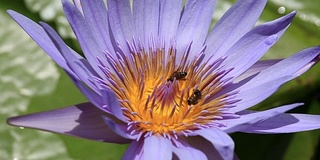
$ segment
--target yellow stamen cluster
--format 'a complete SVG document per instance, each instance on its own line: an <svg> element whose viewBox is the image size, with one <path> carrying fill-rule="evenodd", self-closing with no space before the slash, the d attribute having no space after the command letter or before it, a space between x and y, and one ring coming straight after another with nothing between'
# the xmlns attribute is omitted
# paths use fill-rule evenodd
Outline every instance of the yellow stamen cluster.
<svg viewBox="0 0 320 160"><path fill-rule="evenodd" d="M188 50L181 59L179 64L176 63L176 52L172 47L165 54L165 49L150 49L147 51L143 50L137 53L133 52L131 56L127 56L115 63L114 66L118 73L110 73L109 77L115 85L108 85L116 94L122 107L125 116L132 124L131 128L140 133L148 133L163 135L163 134L170 135L188 131L192 131L211 123L216 119L220 117L220 110L225 104L223 99L228 97L224 94L220 96L216 94L223 88L220 79L223 75L219 72L218 65L208 65L199 63L201 55L192 60L188 60ZM182 79L167 80L173 74L179 72L186 72L187 76ZM197 102L193 105L189 105L188 100L193 96L195 90L201 91L201 97L194 97Z"/></svg>

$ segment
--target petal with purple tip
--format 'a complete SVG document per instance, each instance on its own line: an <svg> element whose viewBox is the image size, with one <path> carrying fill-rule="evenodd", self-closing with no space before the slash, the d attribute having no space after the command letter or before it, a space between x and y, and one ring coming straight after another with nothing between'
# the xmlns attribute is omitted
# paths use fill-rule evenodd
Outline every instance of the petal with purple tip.
<svg viewBox="0 0 320 160"><path fill-rule="evenodd" d="M89 139L99 141L117 143L127 143L130 141L114 133L111 129L106 126L102 116L108 116L107 114L98 109L90 103L83 103L77 105L55 110L31 114L22 116L14 117L7 119L8 123L15 126L33 128L53 132L59 133L67 135Z"/></svg>
<svg viewBox="0 0 320 160"><path fill-rule="evenodd" d="M274 117L266 120L260 123L256 123L248 127L241 130L241 132L254 133L265 134L286 133L291 133L319 129L320 127L320 116L318 115L298 114L281 114L279 115ZM256 112L252 112L249 114L253 114Z"/></svg>
<svg viewBox="0 0 320 160"><path fill-rule="evenodd" d="M237 77L249 68L261 58L269 48L275 44L275 43L288 27L292 20L295 15L295 12L291 12L291 13L287 15L270 22L265 23L258 26L253 29L246 34L230 48L227 52L227 57L225 61L225 69L231 68L235 68L229 73L229 77Z"/></svg>
<svg viewBox="0 0 320 160"><path fill-rule="evenodd" d="M234 156L234 143L230 136L228 134L217 128L207 128L209 129L204 129L196 131L195 133L201 136L211 142L222 158L226 160L232 160Z"/></svg>
<svg viewBox="0 0 320 160"><path fill-rule="evenodd" d="M66 71L76 77L77 77L75 73L71 70L67 64L65 59L64 58L55 46L47 34L41 26L31 20L20 14L14 11L10 10L8 12L11 16L25 31L52 59Z"/></svg>
<svg viewBox="0 0 320 160"><path fill-rule="evenodd" d="M226 127L221 127L221 129L228 133L230 133L240 131L251 126L252 125L257 124L276 116L282 114L287 111L302 105L302 103L295 103L297 104L292 104L279 107L263 111L250 114L244 114L248 112L247 111L243 111L238 113L240 116L240 118L235 119L231 119L221 120L222 123L226 123Z"/></svg>
<svg viewBox="0 0 320 160"><path fill-rule="evenodd" d="M255 82L256 83L249 85L251 86L255 86L264 82L283 77L288 76L290 76L295 77L300 75L304 72L301 71L305 71L307 70L303 67L308 66L311 64L309 63L314 64L314 60L319 60L320 50L320 46L316 46L318 47L314 47L306 49L305 49L273 65L267 69L263 70L260 74L255 77L253 82Z"/></svg>
<svg viewBox="0 0 320 160"><path fill-rule="evenodd" d="M237 107L231 108L230 111L235 112L241 111L246 109L260 102L269 96L277 90L280 86L286 82L295 78L306 71L306 68L309 68L315 64L319 60L320 50L320 46L314 47L303 50L290 57L283 60L273 65L262 71L248 82L243 85L239 88L240 91L237 97L242 100L237 104ZM268 87L266 85L268 84L273 84ZM256 92L258 94L252 94Z"/></svg>
<svg viewBox="0 0 320 160"><path fill-rule="evenodd" d="M206 59L213 55L213 59L217 59L226 55L226 51L238 40L245 34L250 31L258 19L263 10L263 9L266 4L267 0L239 0L227 11L217 23L211 31L206 41L207 47L208 45Z"/></svg>
<svg viewBox="0 0 320 160"><path fill-rule="evenodd" d="M80 79L82 81L92 89L97 92L99 89L88 80L97 74L95 72L91 67L90 64L88 64L87 60L81 57L76 53L72 52L72 50L68 47L54 30L54 29L49 26L48 24L42 22L39 24L41 24L57 48L64 57L67 62L67 64L77 75Z"/></svg>
<svg viewBox="0 0 320 160"><path fill-rule="evenodd" d="M149 159L154 159L156 158L158 160L171 160L172 158L172 142L167 139L160 136L153 135L145 138L143 148L143 155L142 159L148 160Z"/></svg>

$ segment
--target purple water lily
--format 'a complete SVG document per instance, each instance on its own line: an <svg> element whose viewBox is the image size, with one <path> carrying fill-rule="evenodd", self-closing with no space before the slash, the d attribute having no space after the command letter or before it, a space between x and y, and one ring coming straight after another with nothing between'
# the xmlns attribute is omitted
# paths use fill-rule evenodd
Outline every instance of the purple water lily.
<svg viewBox="0 0 320 160"><path fill-rule="evenodd" d="M286 59L276 60L258 61L270 47L274 45L289 26L296 12L292 12L278 19L253 27L268 0L240 0L230 8L208 33L216 0L188 0L181 10L182 0L134 0L131 7L129 0L108 0L106 6L102 0L87 0L75 1L75 5L66 0L62 0L65 14L79 42L85 58L81 56L65 44L55 31L45 23L38 24L20 14L13 11L7 11L15 20L39 45L43 50L65 70L76 85L87 98L89 102L50 111L9 118L8 123L12 125L34 128L99 141L115 143L131 143L122 159L151 159L155 157L166 160L173 159L193 160L218 159L237 159L234 153L234 143L228 134L234 132L260 133L265 134L298 132L320 128L320 116L304 114L289 114L283 113L303 104L300 103L287 105L263 111L251 111L247 109L267 98L283 84L304 73L320 59L320 46L303 50Z"/></svg>

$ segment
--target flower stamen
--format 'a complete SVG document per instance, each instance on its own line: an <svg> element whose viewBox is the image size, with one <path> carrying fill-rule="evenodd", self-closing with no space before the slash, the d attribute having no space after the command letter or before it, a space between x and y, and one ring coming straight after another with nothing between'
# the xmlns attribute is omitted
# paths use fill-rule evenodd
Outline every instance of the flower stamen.
<svg viewBox="0 0 320 160"><path fill-rule="evenodd" d="M229 95L225 94L217 96L224 88L228 81L228 78L223 79L230 70L222 70L220 65L224 59L218 59L215 63L208 65L201 63L204 56L204 51L206 47L203 47L197 57L192 60L189 59L191 44L190 44L181 58L180 63L176 63L176 51L173 45L166 49L155 45L155 41L152 41L153 46L146 50L134 41L133 44L128 43L131 53L126 56L120 51L117 55L117 59L107 54L105 55L111 59L107 60L116 72L110 72L108 68L104 65L100 67L106 75L106 80L99 79L100 83L106 88L113 90L118 98L122 108L123 113L129 122L127 129L133 134L144 134L144 136L148 136L156 134L166 137L172 137L176 138L180 135L186 135L198 129L221 125L214 121L218 119L223 119L224 115L229 116L233 114L220 110L226 106L231 106L234 101L228 99Z"/></svg>

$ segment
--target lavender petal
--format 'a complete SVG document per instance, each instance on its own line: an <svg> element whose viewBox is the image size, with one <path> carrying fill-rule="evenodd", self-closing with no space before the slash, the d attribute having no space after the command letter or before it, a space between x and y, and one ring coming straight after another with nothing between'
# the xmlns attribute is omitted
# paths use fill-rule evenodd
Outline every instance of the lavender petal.
<svg viewBox="0 0 320 160"><path fill-rule="evenodd" d="M102 90L101 92L103 101L106 106L104 107L109 108L106 110L110 110L113 115L124 122L126 122L127 121L121 109L120 103L119 103L118 99L114 93L115 92L113 92L109 90Z"/></svg>
<svg viewBox="0 0 320 160"><path fill-rule="evenodd" d="M127 45L127 41L131 41L133 37L134 30L134 26L130 4L129 0L108 0L107 2L108 10L108 14L110 27L114 37L116 43L117 43L121 46L125 53L130 53L128 48Z"/></svg>
<svg viewBox="0 0 320 160"><path fill-rule="evenodd" d="M235 43L245 34L250 31L258 19L262 12L266 4L267 0L238 0L222 17L217 23L211 31L206 41L208 47L206 53L207 54L206 59L211 55L214 57L211 59L217 59L226 55L226 51Z"/></svg>
<svg viewBox="0 0 320 160"><path fill-rule="evenodd" d="M120 159L125 160L141 160L143 153L143 149L142 151L143 145L143 140L139 140L141 141L132 141L130 145L127 149L122 158Z"/></svg>
<svg viewBox="0 0 320 160"><path fill-rule="evenodd" d="M41 26L24 16L14 11L10 10L8 12L13 19L18 23L33 40L50 56L53 60L67 72L75 77L77 77L75 73L70 69L66 62L66 61L59 51L55 46L47 34Z"/></svg>
<svg viewBox="0 0 320 160"><path fill-rule="evenodd" d="M54 29L49 26L48 24L42 22L39 24L41 24L51 39L54 44L67 61L67 64L72 70L80 79L82 81L92 89L95 91L98 91L98 88L88 80L94 76L97 76L96 72L94 71L88 63L87 60L82 57L81 57L76 53L72 53L70 48L68 47L54 30Z"/></svg>
<svg viewBox="0 0 320 160"><path fill-rule="evenodd" d="M164 40L162 41L166 42L166 48L171 44L169 43L176 35L177 30L181 14L181 10L182 0L165 0L160 2L160 11L159 30L159 36Z"/></svg>
<svg viewBox="0 0 320 160"><path fill-rule="evenodd" d="M159 20L159 12L160 4L159 0L141 0L137 1L133 1L133 15L136 36L139 37L143 44L146 49L151 45L149 39L152 37L156 37L158 36Z"/></svg>
<svg viewBox="0 0 320 160"><path fill-rule="evenodd" d="M273 21L262 24L256 27L252 30L247 33L232 46L227 52L227 57L225 61L225 69L234 68L227 77L237 77L243 73L261 58L269 48L275 44L275 43L288 27L292 20L295 15L295 12L291 12L291 13L287 15Z"/></svg>
<svg viewBox="0 0 320 160"><path fill-rule="evenodd" d="M160 136L153 135L145 138L143 148L143 155L142 159L153 159L156 157L157 160L171 160L172 158L172 142L167 139Z"/></svg>
<svg viewBox="0 0 320 160"><path fill-rule="evenodd" d="M320 128L320 116L318 115L302 114L281 114L277 116L266 120L260 123L257 123L250 126L240 131L242 132L251 133L266 134L285 133L289 133L305 131L313 130L318 129ZM253 114L256 112L252 112L249 114Z"/></svg>
<svg viewBox="0 0 320 160"><path fill-rule="evenodd" d="M265 69L271 66L272 66L282 60L283 59L275 59L271 60L263 60L259 61L252 65L249 69L239 76L234 79L235 84L236 83L241 81L247 78L255 75L259 73Z"/></svg>
<svg viewBox="0 0 320 160"><path fill-rule="evenodd" d="M107 51L110 53L115 53L114 50L111 39L111 35L109 34L109 30L108 15L106 7L103 1L104 0L81 0L82 8L84 15L85 19L90 27L92 32L94 35L96 40L100 47L103 51ZM101 57L99 58L103 58L105 57Z"/></svg>
<svg viewBox="0 0 320 160"><path fill-rule="evenodd" d="M67 135L89 139L97 141L109 142L116 143L127 143L130 141L116 134L109 128L105 124L102 116L110 116L95 107L91 103L87 102L73 106L70 106L65 108L42 112L10 118L7 121L9 124L20 127L25 127L48 131Z"/></svg>
<svg viewBox="0 0 320 160"><path fill-rule="evenodd" d="M182 55L185 51L190 43L192 43L192 46L190 52L192 55L188 56L194 58L194 56L200 52L204 44L205 39L211 23L213 11L214 11L216 0L188 0L186 3L178 28L177 33L177 53L178 51L177 60L178 63L182 57Z"/></svg>
<svg viewBox="0 0 320 160"><path fill-rule="evenodd" d="M209 129L204 129L196 131L196 133L212 143L215 148L222 158L222 159L229 160L233 159L234 155L234 143L230 136L228 134L221 130L217 128L207 128Z"/></svg>
<svg viewBox="0 0 320 160"><path fill-rule="evenodd" d="M242 100L235 107L230 109L232 112L236 112L244 110L260 102L271 95L273 93L284 83L295 78L306 71L306 70L314 65L320 58L320 46L314 47L303 50L290 57L285 59L266 69L262 71L248 82L238 88L240 90L239 95L236 97ZM266 85L268 84L273 84L268 87ZM256 95L253 94L256 93Z"/></svg>
<svg viewBox="0 0 320 160"><path fill-rule="evenodd" d="M82 15L76 7L71 3L67 0L62 0L64 12L76 36L84 54L86 58L94 70L102 77L104 77L103 73L100 69L97 64L97 57L102 58L100 57L105 57L103 51L97 43L97 42L87 23ZM106 66L109 63L105 63Z"/></svg>
<svg viewBox="0 0 320 160"><path fill-rule="evenodd" d="M201 151L193 147L187 143L181 140L179 141L177 141L178 144L173 146L173 151L178 158L182 160L196 160L194 159L201 160L206 160L208 159L205 154Z"/></svg>
<svg viewBox="0 0 320 160"><path fill-rule="evenodd" d="M226 127L221 127L222 130L228 133L230 133L240 131L251 126L252 125L257 124L264 121L281 114L285 112L301 105L303 104L301 103L298 103L294 104L286 105L279 107L263 111L257 112L251 114L247 114L246 115L247 111L243 111L238 113L240 116L240 118L236 119L231 119L221 120L221 122L226 124Z"/></svg>

